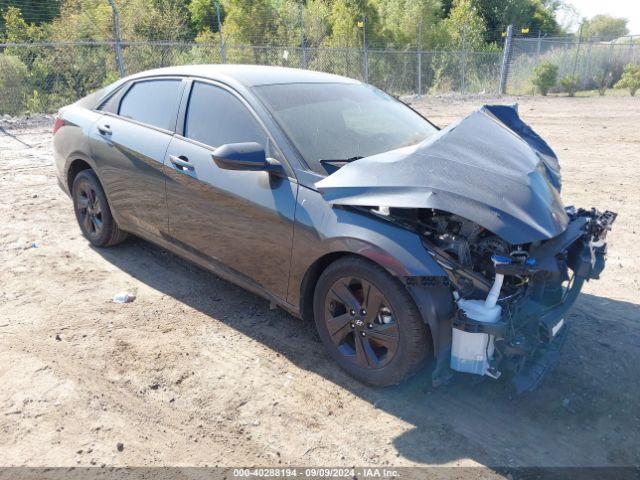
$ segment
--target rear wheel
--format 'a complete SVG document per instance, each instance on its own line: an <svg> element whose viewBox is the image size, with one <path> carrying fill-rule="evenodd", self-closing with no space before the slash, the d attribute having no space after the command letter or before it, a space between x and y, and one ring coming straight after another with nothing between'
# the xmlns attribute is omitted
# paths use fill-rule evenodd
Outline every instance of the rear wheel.
<svg viewBox="0 0 640 480"><path fill-rule="evenodd" d="M72 188L72 196L76 218L83 234L93 245L100 247L116 245L126 239L127 233L121 230L113 217L103 189L95 173L91 170L83 170L75 177Z"/></svg>
<svg viewBox="0 0 640 480"><path fill-rule="evenodd" d="M383 386L399 383L421 367L429 350L426 329L416 306L405 287L381 267L365 259L357 257L345 257L328 266L318 280L314 297L314 317L320 337L330 355L341 367L358 380L372 385Z"/></svg>

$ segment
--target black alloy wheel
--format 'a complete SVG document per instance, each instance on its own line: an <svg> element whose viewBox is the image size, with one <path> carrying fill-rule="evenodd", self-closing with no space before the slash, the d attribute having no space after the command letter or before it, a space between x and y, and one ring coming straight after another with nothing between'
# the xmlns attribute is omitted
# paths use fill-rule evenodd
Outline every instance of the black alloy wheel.
<svg viewBox="0 0 640 480"><path fill-rule="evenodd" d="M314 318L319 335L329 355L348 373L358 380L371 385L382 386L397 384L415 372L422 366L430 348L429 336L420 312L406 287L382 267L362 257L349 255L338 259L324 270L317 282L314 297Z"/></svg>
<svg viewBox="0 0 640 480"><path fill-rule="evenodd" d="M77 221L84 236L95 246L102 247L115 245L127 239L127 233L120 229L112 215L111 210L102 186L95 173L89 168L78 173L74 179L71 191Z"/></svg>
<svg viewBox="0 0 640 480"><path fill-rule="evenodd" d="M78 210L80 223L86 233L92 237L98 237L102 234L103 228L103 213L94 187L86 182L80 185L78 193Z"/></svg>
<svg viewBox="0 0 640 480"><path fill-rule="evenodd" d="M356 277L345 277L337 280L330 288L325 300L325 321L333 343L347 359L362 368L375 369L383 367L389 363L397 351L399 340L398 326L389 307L389 303L378 289L369 281Z"/></svg>

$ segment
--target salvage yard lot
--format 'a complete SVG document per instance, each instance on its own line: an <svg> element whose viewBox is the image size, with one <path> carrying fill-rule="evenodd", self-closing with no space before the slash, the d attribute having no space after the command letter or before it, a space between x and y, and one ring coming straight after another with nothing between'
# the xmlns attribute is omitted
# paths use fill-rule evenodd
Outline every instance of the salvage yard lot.
<svg viewBox="0 0 640 480"><path fill-rule="evenodd" d="M385 466L390 465L589 466L632 465L640 464L640 121L640 97L501 99L520 104L520 115L556 150L562 166L564 203L616 211L620 214L610 237L609 261L602 280L588 283L569 319L573 326L559 363L536 392L517 398L504 382L463 383L435 389L430 386L429 368L398 388L370 389L347 377L325 354L311 324L270 309L268 303L146 242L134 239L112 249L93 249L78 231L71 203L56 184L50 149L50 118L16 122L0 121L0 451L0 465L64 466L115 465L259 465ZM453 97L418 101L412 105L442 127L491 99ZM112 297L123 290L137 294L134 303L112 304Z"/></svg>

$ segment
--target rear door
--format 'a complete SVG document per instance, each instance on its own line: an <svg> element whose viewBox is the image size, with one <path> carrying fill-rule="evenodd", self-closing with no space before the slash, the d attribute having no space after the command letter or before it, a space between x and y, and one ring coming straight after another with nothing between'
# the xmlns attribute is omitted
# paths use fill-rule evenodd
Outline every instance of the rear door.
<svg viewBox="0 0 640 480"><path fill-rule="evenodd" d="M237 94L221 85L206 82L194 81L189 97L184 124L176 127L183 135L175 134L167 152L167 198L169 213L169 229L175 243L220 269L226 269L278 297L286 299L290 262L297 189L295 180L286 176L278 177L262 171L234 171L221 169L212 160L212 150L223 144L243 142L257 142L264 146L268 155L285 162L261 123L245 101Z"/></svg>
<svg viewBox="0 0 640 480"><path fill-rule="evenodd" d="M155 78L136 81L120 94L115 103L106 105L108 111L94 125L91 132L91 150L115 216L122 228L146 236L157 236L167 232L168 215L166 205L163 163L167 149L175 129L176 119L184 84L182 78Z"/></svg>

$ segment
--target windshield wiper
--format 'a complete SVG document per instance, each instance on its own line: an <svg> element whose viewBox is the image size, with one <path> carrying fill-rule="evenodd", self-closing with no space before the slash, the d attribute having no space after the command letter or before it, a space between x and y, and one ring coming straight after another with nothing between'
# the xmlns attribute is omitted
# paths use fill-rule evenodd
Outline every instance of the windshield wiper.
<svg viewBox="0 0 640 480"><path fill-rule="evenodd" d="M318 161L322 164L327 163L348 163L365 157L362 156L355 156L344 159L321 159Z"/></svg>

